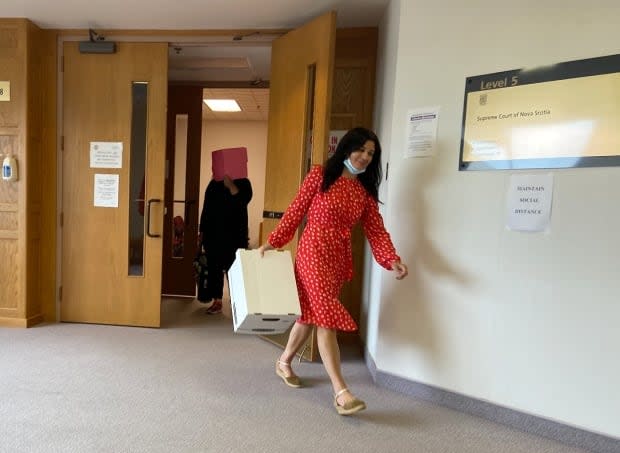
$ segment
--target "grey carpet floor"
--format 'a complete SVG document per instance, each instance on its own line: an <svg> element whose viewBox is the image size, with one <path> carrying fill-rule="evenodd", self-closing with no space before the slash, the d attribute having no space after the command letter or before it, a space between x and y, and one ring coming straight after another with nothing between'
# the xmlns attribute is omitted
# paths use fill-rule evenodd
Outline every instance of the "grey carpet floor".
<svg viewBox="0 0 620 453"><path fill-rule="evenodd" d="M192 301L166 299L162 307L162 328L155 329L64 323L43 325L28 329L0 328L0 452L295 452L574 453L585 451L518 431L496 423L417 400L374 385L359 351L343 348L343 369L351 388L368 403L368 410L353 417L339 417L333 408L329 382L321 364L304 362L294 367L307 385L301 389L287 388L272 370L280 349L258 337L234 334L230 320L224 316L205 316L203 307Z"/></svg>

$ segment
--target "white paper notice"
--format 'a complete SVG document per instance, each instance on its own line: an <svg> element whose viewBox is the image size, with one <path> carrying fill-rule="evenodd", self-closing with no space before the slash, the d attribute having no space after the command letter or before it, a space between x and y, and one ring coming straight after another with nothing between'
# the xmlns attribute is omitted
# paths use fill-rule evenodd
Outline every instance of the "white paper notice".
<svg viewBox="0 0 620 453"><path fill-rule="evenodd" d="M405 154L405 158L430 156L435 154L436 150L436 141L439 107L429 107L425 108L413 109L408 110L407 117L407 140Z"/></svg>
<svg viewBox="0 0 620 453"><path fill-rule="evenodd" d="M122 162L123 142L90 142L90 168L122 168Z"/></svg>
<svg viewBox="0 0 620 453"><path fill-rule="evenodd" d="M119 181L119 174L94 174L94 207L109 207L118 208Z"/></svg>
<svg viewBox="0 0 620 453"><path fill-rule="evenodd" d="M507 196L507 228L516 231L522 231L535 232L548 230L550 223L550 219L553 191L553 174L542 174L538 175L512 175Z"/></svg>

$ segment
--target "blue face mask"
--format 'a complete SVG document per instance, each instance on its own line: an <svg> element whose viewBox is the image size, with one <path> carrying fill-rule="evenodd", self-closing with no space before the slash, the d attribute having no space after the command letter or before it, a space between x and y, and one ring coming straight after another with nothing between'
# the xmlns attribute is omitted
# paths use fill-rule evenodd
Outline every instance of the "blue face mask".
<svg viewBox="0 0 620 453"><path fill-rule="evenodd" d="M365 172L365 168L360 170L354 167L350 160L350 158L346 158L343 162L345 166L350 173L354 175L358 175Z"/></svg>

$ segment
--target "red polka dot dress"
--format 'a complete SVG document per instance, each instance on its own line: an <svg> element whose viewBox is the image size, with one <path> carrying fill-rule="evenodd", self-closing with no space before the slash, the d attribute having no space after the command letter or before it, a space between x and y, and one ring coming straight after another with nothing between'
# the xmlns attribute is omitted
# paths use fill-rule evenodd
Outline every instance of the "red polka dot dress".
<svg viewBox="0 0 620 453"><path fill-rule="evenodd" d="M357 331L357 325L338 298L343 282L351 280L353 273L351 242L351 231L354 225L360 221L375 258L380 265L389 270L393 261L400 259L385 228L376 202L356 178L339 177L325 193L320 190L323 178L323 167L315 166L307 175L300 190L267 241L275 248L280 248L290 241L305 216L307 221L299 243L295 261L295 274L302 314L297 322L345 331Z"/></svg>

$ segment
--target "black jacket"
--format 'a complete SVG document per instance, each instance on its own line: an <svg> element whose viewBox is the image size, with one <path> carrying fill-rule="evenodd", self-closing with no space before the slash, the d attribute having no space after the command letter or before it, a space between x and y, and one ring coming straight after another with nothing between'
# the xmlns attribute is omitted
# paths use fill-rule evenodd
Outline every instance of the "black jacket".
<svg viewBox="0 0 620 453"><path fill-rule="evenodd" d="M202 241L205 249L214 248L229 248L235 250L239 248L247 248L249 244L248 216L247 207L253 195L251 183L247 178L233 180L239 191L235 196L226 188L223 181L216 181L212 179L206 188L203 207L200 222L200 231L202 235Z"/></svg>

